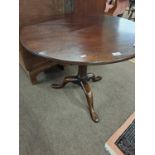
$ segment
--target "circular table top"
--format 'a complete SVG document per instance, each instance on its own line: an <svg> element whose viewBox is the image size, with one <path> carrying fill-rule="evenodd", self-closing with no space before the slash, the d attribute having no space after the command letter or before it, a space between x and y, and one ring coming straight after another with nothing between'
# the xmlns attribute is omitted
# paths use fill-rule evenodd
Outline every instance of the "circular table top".
<svg viewBox="0 0 155 155"><path fill-rule="evenodd" d="M134 22L122 18L102 15L104 16L91 16L87 17L73 16L66 16L53 20L34 25L24 27L21 31L20 36L20 40L22 45L30 52L36 55L47 58L63 63L82 65L95 64L105 64L118 62L129 59L134 57L134 47L135 41Z"/></svg>

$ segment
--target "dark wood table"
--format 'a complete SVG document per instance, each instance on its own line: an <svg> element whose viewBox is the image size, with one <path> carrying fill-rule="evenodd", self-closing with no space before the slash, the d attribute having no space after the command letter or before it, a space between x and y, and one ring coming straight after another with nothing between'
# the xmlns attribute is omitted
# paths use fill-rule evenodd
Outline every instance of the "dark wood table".
<svg viewBox="0 0 155 155"><path fill-rule="evenodd" d="M88 81L92 80L94 82L101 80L101 76L97 76L93 73L87 73L87 65L102 65L114 63L124 61L130 59L134 57L134 45L135 43L134 22L121 18L117 17L105 16L87 16L83 17L72 15L67 16L59 17L54 20L49 21L45 22L35 25L27 26L22 29L20 36L20 40L24 48L25 48L30 52L36 55L43 57L49 58L61 64L78 65L79 67L77 75L73 76L67 76L61 84L52 84L53 88L63 88L67 83L71 82L80 86L83 90L87 99L90 113L91 117L94 122L98 122L99 118L94 109L93 100L93 95L90 87Z"/></svg>

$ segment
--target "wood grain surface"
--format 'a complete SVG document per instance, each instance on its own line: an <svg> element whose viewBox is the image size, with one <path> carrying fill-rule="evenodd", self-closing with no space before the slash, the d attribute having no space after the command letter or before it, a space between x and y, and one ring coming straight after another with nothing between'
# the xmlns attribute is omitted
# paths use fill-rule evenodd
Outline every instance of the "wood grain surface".
<svg viewBox="0 0 155 155"><path fill-rule="evenodd" d="M20 39L23 46L30 52L36 55L43 57L49 58L63 64L65 63L70 64L84 65L91 64L105 64L118 62L129 59L134 57L134 46L135 41L134 22L121 18L117 17L105 16L106 15L100 16L87 16L81 17L83 16L68 15L70 16L60 17L54 20L34 25L24 27L21 31Z"/></svg>

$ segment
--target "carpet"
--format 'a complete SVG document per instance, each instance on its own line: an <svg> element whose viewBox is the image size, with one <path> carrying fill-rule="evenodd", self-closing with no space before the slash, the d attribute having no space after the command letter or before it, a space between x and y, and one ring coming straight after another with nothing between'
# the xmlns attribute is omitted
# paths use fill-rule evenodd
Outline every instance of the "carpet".
<svg viewBox="0 0 155 155"><path fill-rule="evenodd" d="M101 75L103 77L102 81L94 83L90 82L94 95L94 103L96 111L101 121L96 125L91 119L87 107L86 99L83 92L80 87L69 83L64 89L56 90L51 88L50 84L59 82L67 75L76 74L77 70L77 66L67 66L64 71L61 71L56 68L50 73L41 73L38 78L40 83L36 85L32 85L21 67L19 70L20 80L19 82L20 86L20 104L19 102L20 114L20 148L19 146L20 155L109 155L103 147L106 141L114 132L130 115L134 110L134 64L129 61L103 66L90 66L88 69L89 72L93 72L97 75Z"/></svg>

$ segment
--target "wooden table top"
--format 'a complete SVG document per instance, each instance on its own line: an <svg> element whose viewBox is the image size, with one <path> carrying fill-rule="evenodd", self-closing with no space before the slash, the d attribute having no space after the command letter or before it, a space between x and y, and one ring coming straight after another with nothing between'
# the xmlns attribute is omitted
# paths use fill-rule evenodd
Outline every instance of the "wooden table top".
<svg viewBox="0 0 155 155"><path fill-rule="evenodd" d="M104 16L79 17L81 16L69 16L61 17L57 19L49 21L34 25L24 27L21 31L20 36L20 40L22 45L30 52L36 55L43 57L49 58L63 64L65 63L70 64L84 65L93 64L105 64L118 62L129 59L134 57L135 50L134 47L135 41L134 22L122 18L102 15Z"/></svg>

